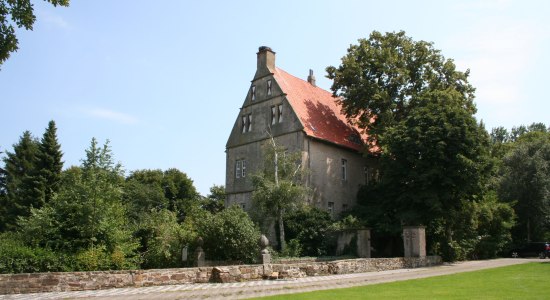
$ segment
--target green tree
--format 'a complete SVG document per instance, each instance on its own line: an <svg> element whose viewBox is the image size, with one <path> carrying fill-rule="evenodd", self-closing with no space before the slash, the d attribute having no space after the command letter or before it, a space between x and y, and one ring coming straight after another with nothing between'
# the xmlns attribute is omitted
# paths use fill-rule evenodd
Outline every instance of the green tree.
<svg viewBox="0 0 550 300"><path fill-rule="evenodd" d="M475 89L467 82L469 71L461 72L456 70L453 60L444 58L438 49L434 49L432 43L421 41L414 41L409 37L403 31L383 34L374 30L368 39L360 39L358 45L351 45L346 56L342 57L342 64L337 68L333 66L327 67L328 78L334 80L331 88L335 96L339 96L343 111L349 119L368 131L371 137L376 138L385 131L385 128L403 120L416 103L413 99L419 95L431 91L437 91L454 90L461 95L463 108L473 113L475 109L473 102Z"/></svg>
<svg viewBox="0 0 550 300"><path fill-rule="evenodd" d="M395 235L399 232L401 225L431 224L443 230L434 230L448 259L453 259L453 246L465 225L456 221L468 203L482 197L493 165L489 153L489 137L482 124L478 124L474 116L476 109L473 102L475 89L467 82L469 71L463 72L457 70L451 59L446 59L428 42L412 40L402 32L383 34L374 31L368 39L360 39L359 44L350 46L339 67L327 67L328 77L334 80L332 91L339 100L348 119L367 131L372 139L380 148L380 179L377 184L364 188L360 194L359 203L371 209L370 222Z"/></svg>
<svg viewBox="0 0 550 300"><path fill-rule="evenodd" d="M0 0L0 66L10 57L10 53L17 51L18 47L18 40L15 34L15 30L14 25L19 28L23 27L27 30L33 30L33 25L36 19L33 9L33 5L30 0ZM59 5L62 6L69 6L69 0L45 0L55 6Z"/></svg>
<svg viewBox="0 0 550 300"><path fill-rule="evenodd" d="M196 233L183 224L178 224L177 216L175 212L164 209L158 210L154 209L147 214L143 216L144 221L140 228L142 240L141 255L143 258L142 268L157 268L182 267L181 252L184 246L190 244L196 236Z"/></svg>
<svg viewBox="0 0 550 300"><path fill-rule="evenodd" d="M184 219L191 207L199 205L199 200L198 202L199 195L195 188L191 179L186 174L175 168L171 168L163 172L163 178L162 185L164 189L165 196L168 200L169 210L177 212L180 222Z"/></svg>
<svg viewBox="0 0 550 300"><path fill-rule="evenodd" d="M163 181L163 172L160 170L137 170L132 172L126 179L124 190L124 202L128 205L129 215L134 222L140 223L145 216L152 210L157 210L168 209L169 205L168 200L165 195L162 183Z"/></svg>
<svg viewBox="0 0 550 300"><path fill-rule="evenodd" d="M77 268L86 270L136 268L138 264L137 248L138 244L132 235L122 198L124 178L121 166L113 162L111 150L107 142L102 147L98 147L96 139L92 139L90 148L86 150L86 159L82 160L82 166L70 168L62 173L62 184L59 191L46 206L40 209L32 209L32 215L28 218L20 219L19 224L21 233L29 245L41 247L75 255L77 263Z"/></svg>
<svg viewBox="0 0 550 300"><path fill-rule="evenodd" d="M37 139L33 137L29 131L25 131L21 137L18 143L13 145L13 152L6 152L7 156L4 158L5 168L5 184L7 196L5 223L6 228L11 229L15 227L18 216L29 216L31 207L40 208L43 204L43 192L41 188L41 183L37 175L37 168L39 149L39 143Z"/></svg>
<svg viewBox="0 0 550 300"><path fill-rule="evenodd" d="M550 133L538 131L533 131L520 136L510 152L504 155L499 193L500 198L512 204L518 217L517 226L513 232L515 242L524 241L542 240L548 237L547 233L550 227Z"/></svg>
<svg viewBox="0 0 550 300"><path fill-rule="evenodd" d="M213 185L210 189L210 193L203 201L203 206L202 204L203 209L207 210L212 213L217 213L224 209L225 205L226 196L225 187L222 185Z"/></svg>
<svg viewBox="0 0 550 300"><path fill-rule="evenodd" d="M126 180L125 197L125 202L129 204L132 215L137 216L142 213L146 213L153 209L161 209L165 208L177 213L180 223L191 208L200 205L199 195L194 186L192 181L186 174L175 168L172 168L165 171L157 170L137 170L132 172Z"/></svg>
<svg viewBox="0 0 550 300"><path fill-rule="evenodd" d="M302 164L296 163L301 161L300 153L287 153L285 149L277 145L274 138L272 136L268 143L264 149L265 158L263 170L257 174L253 174L252 178L254 189L252 196L253 203L263 217L268 216L273 217L277 221L279 233L279 243L281 252L285 250L286 244L284 225L284 215L302 205L308 193L307 188L302 185Z"/></svg>
<svg viewBox="0 0 550 300"><path fill-rule="evenodd" d="M57 130L54 120L50 121L46 130L41 140L39 147L37 167L37 174L40 178L41 182L43 185L42 189L44 194L44 203L49 202L52 198L54 193L58 191L60 187L61 173L63 166L61 147L57 139Z"/></svg>

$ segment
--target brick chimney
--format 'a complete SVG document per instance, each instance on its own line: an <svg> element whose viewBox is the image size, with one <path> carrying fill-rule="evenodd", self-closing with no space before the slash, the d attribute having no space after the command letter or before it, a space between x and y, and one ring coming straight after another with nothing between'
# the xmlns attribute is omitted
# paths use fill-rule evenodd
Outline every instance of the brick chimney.
<svg viewBox="0 0 550 300"><path fill-rule="evenodd" d="M316 80L314 74L313 76L313 71L311 68L309 71L309 77L308 75L307 80L312 86L316 86Z"/></svg>
<svg viewBox="0 0 550 300"><path fill-rule="evenodd" d="M255 78L267 75L275 72L275 53L270 47L264 46L260 46L257 55L257 69L256 73Z"/></svg>

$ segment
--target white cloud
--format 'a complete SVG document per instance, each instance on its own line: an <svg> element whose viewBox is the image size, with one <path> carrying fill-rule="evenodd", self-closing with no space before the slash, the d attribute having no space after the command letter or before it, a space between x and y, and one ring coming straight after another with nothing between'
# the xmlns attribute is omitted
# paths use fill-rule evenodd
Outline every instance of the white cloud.
<svg viewBox="0 0 550 300"><path fill-rule="evenodd" d="M118 112L111 110L99 108L95 108L87 111L88 114L93 117L112 121L123 124L130 125L138 123L138 119L135 117L128 114Z"/></svg>

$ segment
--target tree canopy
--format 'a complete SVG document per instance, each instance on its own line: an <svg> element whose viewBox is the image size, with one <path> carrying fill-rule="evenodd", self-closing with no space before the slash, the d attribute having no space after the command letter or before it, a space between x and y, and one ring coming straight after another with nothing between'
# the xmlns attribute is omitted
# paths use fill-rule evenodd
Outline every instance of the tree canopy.
<svg viewBox="0 0 550 300"><path fill-rule="evenodd" d="M482 124L475 119L474 88L468 81L469 71L457 71L452 59L447 59L430 43L423 41L414 41L403 32L381 34L375 31L366 39L360 39L357 45L350 46L339 67L327 67L328 78L333 79L332 89L349 121L365 130L380 149L380 180L361 190L358 202L368 209L366 216L369 223L390 234L398 235L402 225L428 225L432 239L432 245L441 245L432 249L444 253L446 259L455 259L459 257L454 251L461 247L454 239L464 239L462 234L465 224L456 222L471 203L483 199L484 188L492 169L489 147L489 137Z"/></svg>
<svg viewBox="0 0 550 300"><path fill-rule="evenodd" d="M0 0L0 66L9 58L11 53L17 51L18 47L18 40L15 31L15 25L19 28L23 27L27 30L32 30L36 18L31 0ZM68 0L44 0L55 6L68 6L70 1Z"/></svg>
<svg viewBox="0 0 550 300"><path fill-rule="evenodd" d="M431 42L415 41L406 35L404 31L382 34L374 30L368 39L359 39L358 44L349 46L347 54L342 58L340 67L331 66L327 67L328 78L333 80L332 89L334 95L339 97L344 112L349 119L368 131L372 137L376 137L383 132L385 127L390 126L404 119L417 102L411 100L419 95L430 91L441 90L454 90L462 96L464 108L471 113L475 113L475 107L473 101L475 89L467 82L469 70L463 72L457 71L453 60L444 58Z"/></svg>

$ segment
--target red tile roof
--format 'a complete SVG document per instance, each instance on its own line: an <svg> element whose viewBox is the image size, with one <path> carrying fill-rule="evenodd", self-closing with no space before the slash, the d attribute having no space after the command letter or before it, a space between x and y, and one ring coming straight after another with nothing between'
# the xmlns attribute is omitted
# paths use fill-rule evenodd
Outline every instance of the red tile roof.
<svg viewBox="0 0 550 300"><path fill-rule="evenodd" d="M362 130L348 122L345 116L341 111L341 106L335 102L336 98L329 92L313 85L306 81L296 77L276 67L274 77L297 115L307 135L312 137L358 151L362 151L366 142L367 134L361 134Z"/></svg>

